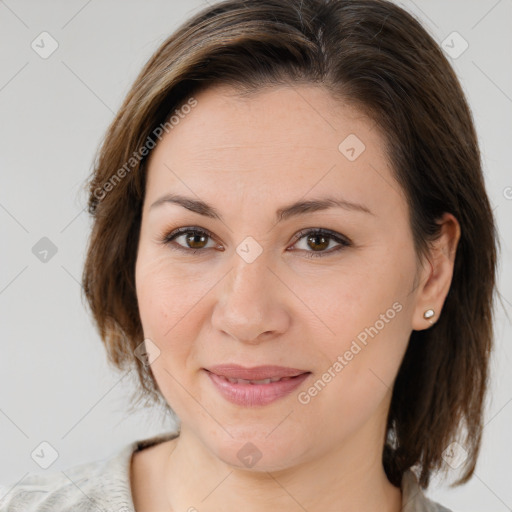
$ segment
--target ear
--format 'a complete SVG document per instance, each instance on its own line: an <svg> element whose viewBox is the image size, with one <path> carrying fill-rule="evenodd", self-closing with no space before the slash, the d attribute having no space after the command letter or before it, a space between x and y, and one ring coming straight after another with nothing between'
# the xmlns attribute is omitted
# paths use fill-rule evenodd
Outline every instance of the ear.
<svg viewBox="0 0 512 512"><path fill-rule="evenodd" d="M439 319L445 299L449 291L452 279L456 252L460 236L460 226L457 220L452 214L445 212L438 223L441 224L441 233L439 239L434 242L426 263L421 272L420 283L418 287L416 304L412 324L413 330L422 330L431 326ZM424 312L431 309L436 313L430 318L425 319Z"/></svg>

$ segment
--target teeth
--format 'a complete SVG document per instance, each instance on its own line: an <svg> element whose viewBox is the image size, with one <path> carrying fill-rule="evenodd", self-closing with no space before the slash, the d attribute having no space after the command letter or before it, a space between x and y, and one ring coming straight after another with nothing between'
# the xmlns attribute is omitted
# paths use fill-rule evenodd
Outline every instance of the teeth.
<svg viewBox="0 0 512 512"><path fill-rule="evenodd" d="M261 380L253 380L237 379L225 377L223 377L227 380L232 383L239 384L267 384L279 381L289 380L292 377L285 377L281 378L277 377L273 378L269 378Z"/></svg>

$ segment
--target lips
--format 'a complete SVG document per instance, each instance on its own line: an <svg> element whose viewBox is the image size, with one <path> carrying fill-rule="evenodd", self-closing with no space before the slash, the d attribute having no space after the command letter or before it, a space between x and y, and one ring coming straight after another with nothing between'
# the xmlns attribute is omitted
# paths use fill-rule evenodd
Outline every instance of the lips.
<svg viewBox="0 0 512 512"><path fill-rule="evenodd" d="M294 377L277 377L265 379L255 380L256 379L249 380L245 379L231 378L220 375L218 376L225 379L225 380L235 384L256 385L263 384L267 384L289 380Z"/></svg>
<svg viewBox="0 0 512 512"><path fill-rule="evenodd" d="M309 371L275 366L263 366L248 368L230 364L212 367L204 370L215 390L226 400L238 406L246 407L265 406L288 396L313 374Z"/></svg>
<svg viewBox="0 0 512 512"><path fill-rule="evenodd" d="M290 378L310 372L305 370L294 368L271 365L253 367L249 368L234 364L224 364L206 368L206 370L217 375L225 378L231 382L245 384L251 383L258 384L267 384L281 380L289 380Z"/></svg>

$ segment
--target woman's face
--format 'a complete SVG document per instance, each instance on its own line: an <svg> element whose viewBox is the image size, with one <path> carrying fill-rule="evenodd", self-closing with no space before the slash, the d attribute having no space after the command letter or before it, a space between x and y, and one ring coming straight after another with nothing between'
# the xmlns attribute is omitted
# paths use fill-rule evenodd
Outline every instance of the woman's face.
<svg viewBox="0 0 512 512"><path fill-rule="evenodd" d="M405 197L392 175L376 125L357 111L334 100L324 89L313 86L271 88L241 99L226 86L207 89L196 96L197 105L185 110L152 152L149 163L136 270L136 284L140 314L153 374L160 390L187 430L214 456L232 465L267 470L288 467L335 453L354 459L366 450L369 463L380 456L392 386L418 313L417 290L414 286L417 269ZM208 370L226 363L250 368L268 365L297 369L301 376L275 384L228 383L223 377L213 377ZM164 238L179 228L187 228L166 242ZM160 199L181 196L181 203ZM277 378L284 372L271 369Z"/></svg>

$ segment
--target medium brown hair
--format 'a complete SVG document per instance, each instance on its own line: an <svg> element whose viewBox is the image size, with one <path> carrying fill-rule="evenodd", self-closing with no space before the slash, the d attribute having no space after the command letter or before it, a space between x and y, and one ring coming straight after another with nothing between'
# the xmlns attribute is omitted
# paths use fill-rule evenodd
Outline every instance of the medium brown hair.
<svg viewBox="0 0 512 512"><path fill-rule="evenodd" d="M170 129L169 115L194 93L213 84L230 84L245 92L275 85L316 84L370 117L381 129L395 178L406 194L417 259L428 257L430 245L439 235L438 220L445 211L454 214L462 229L456 254L452 282L439 319L429 330L413 331L393 389L383 461L389 480L399 487L404 470L416 468L422 487L427 487L432 472L443 467L443 450L456 438L469 453L459 484L467 481L474 471L481 439L484 398L488 379L488 361L493 338L493 305L498 241L492 212L485 189L478 143L470 110L456 75L436 42L413 16L392 3L380 0L227 0L202 10L162 43L139 74L107 132L88 184L88 209L94 220L83 275L83 289L111 363L120 369L136 369L140 393L152 403L163 399L148 366L133 354L144 338L138 310L135 283L135 265L145 187L148 142L161 126Z"/></svg>

